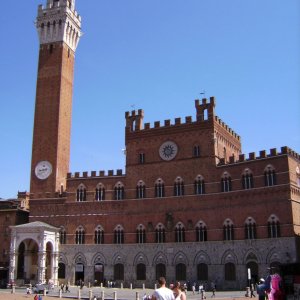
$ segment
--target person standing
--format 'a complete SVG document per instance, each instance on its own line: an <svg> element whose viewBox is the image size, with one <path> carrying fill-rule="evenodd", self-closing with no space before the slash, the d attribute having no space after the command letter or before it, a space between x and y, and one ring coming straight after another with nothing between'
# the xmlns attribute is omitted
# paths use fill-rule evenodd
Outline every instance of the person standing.
<svg viewBox="0 0 300 300"><path fill-rule="evenodd" d="M186 295L181 286L180 282L176 281L174 287L173 291L175 298L175 300L186 300Z"/></svg>
<svg viewBox="0 0 300 300"><path fill-rule="evenodd" d="M255 298L256 297L254 293L254 285L255 284L251 283L250 288L250 295L251 299L253 296Z"/></svg>
<svg viewBox="0 0 300 300"><path fill-rule="evenodd" d="M152 296L151 300L175 300L174 294L173 294L172 290L166 287L166 281L164 277L160 277L158 281L158 282L160 286L159 288L155 290Z"/></svg>

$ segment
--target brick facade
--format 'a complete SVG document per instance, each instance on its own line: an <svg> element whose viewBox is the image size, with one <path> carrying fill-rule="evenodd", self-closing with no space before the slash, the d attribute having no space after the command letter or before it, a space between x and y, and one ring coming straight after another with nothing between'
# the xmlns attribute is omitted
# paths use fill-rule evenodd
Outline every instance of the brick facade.
<svg viewBox="0 0 300 300"><path fill-rule="evenodd" d="M125 112L126 171L116 170L68 173L69 158L74 52L63 42L41 44L33 141L30 198L30 222L44 222L61 229L61 243L59 247L59 280L74 283L80 279L89 282L113 280L119 283L152 286L159 275L165 275L169 281L177 279L192 282L214 281L220 289L243 288L247 283L247 268L251 268L253 281L266 275L267 267L299 261L297 250L297 237L300 233L299 225L300 215L299 205L300 191L299 155L287 147L267 151L263 150L257 155L251 152L247 158L243 153L240 136L215 115L216 100L212 97L195 101L195 117L187 116L184 121L177 117L174 121L165 120L163 124L156 120L153 127L149 123L143 124L144 110ZM36 178L35 167L40 160L50 161L54 171L45 179Z"/></svg>

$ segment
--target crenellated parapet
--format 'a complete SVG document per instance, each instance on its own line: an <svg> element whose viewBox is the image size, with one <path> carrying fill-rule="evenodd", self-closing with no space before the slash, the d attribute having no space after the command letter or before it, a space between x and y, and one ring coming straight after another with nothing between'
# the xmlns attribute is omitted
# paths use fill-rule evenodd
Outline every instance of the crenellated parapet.
<svg viewBox="0 0 300 300"><path fill-rule="evenodd" d="M240 141L241 140L240 136L236 133L224 122L217 116L214 116L214 118L215 122L216 122L220 125L228 132L234 137Z"/></svg>
<svg viewBox="0 0 300 300"><path fill-rule="evenodd" d="M271 148L268 153L266 150L264 150L259 151L259 155L257 157L255 152L250 152L247 158L245 154L240 154L238 157L232 156L229 157L229 161L226 164L231 164L245 162L264 159L279 156L285 155L289 155L293 157L298 160L300 160L300 154L299 154L288 147L287 146L283 146L278 152L276 148ZM224 158L221 158L219 164L220 165L225 165L225 160Z"/></svg>
<svg viewBox="0 0 300 300"><path fill-rule="evenodd" d="M108 170L107 173L103 170L96 172L98 171L91 171L90 173L86 171L81 173L79 172L71 173L67 173L67 179L75 179L79 178L81 179L86 178L111 177L125 176L122 169L117 169L115 173L114 170Z"/></svg>
<svg viewBox="0 0 300 300"><path fill-rule="evenodd" d="M65 42L75 53L81 34L81 19L80 15L76 12L75 7L75 0L47 0L46 8L39 4L38 11L38 15L36 21L36 26L39 38L40 44L48 44L58 42Z"/></svg>

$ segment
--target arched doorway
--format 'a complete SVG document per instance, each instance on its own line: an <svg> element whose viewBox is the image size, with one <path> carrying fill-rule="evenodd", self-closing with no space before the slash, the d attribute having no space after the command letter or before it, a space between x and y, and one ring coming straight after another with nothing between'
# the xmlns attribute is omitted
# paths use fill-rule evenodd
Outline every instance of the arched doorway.
<svg viewBox="0 0 300 300"><path fill-rule="evenodd" d="M77 263L75 266L75 282L78 286L80 282L84 282L84 265L81 263Z"/></svg>
<svg viewBox="0 0 300 300"><path fill-rule="evenodd" d="M176 280L181 281L186 280L186 265L182 263L180 263L176 265L176 274L175 276Z"/></svg>
<svg viewBox="0 0 300 300"><path fill-rule="evenodd" d="M17 280L21 280L24 283L29 283L30 281L34 281L34 283L37 279L38 265L38 247L37 243L33 240L29 239L25 239L27 240L22 241L19 246L18 248L17 265Z"/></svg>
<svg viewBox="0 0 300 300"><path fill-rule="evenodd" d="M165 264L160 263L156 265L156 280L157 280L161 277L166 277L166 268Z"/></svg>
<svg viewBox="0 0 300 300"><path fill-rule="evenodd" d="M60 262L58 265L58 278L59 280L64 279L65 279L66 273L66 267L64 263Z"/></svg>
<svg viewBox="0 0 300 300"><path fill-rule="evenodd" d="M259 278L258 271L258 264L255 262L251 261L246 264L246 270L248 275L247 275L248 280L249 280L248 276L249 276L248 271L248 269L250 269L251 275L251 283L256 284L254 283L258 283Z"/></svg>
<svg viewBox="0 0 300 300"><path fill-rule="evenodd" d="M100 263L96 263L98 264L95 264L94 269L94 285L101 285L101 283L104 283L104 265Z"/></svg>

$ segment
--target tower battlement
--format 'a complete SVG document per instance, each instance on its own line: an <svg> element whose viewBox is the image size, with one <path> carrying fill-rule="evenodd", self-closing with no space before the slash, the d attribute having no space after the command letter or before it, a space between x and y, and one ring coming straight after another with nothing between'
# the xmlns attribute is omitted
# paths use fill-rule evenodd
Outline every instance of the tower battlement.
<svg viewBox="0 0 300 300"><path fill-rule="evenodd" d="M103 170L96 172L98 171L91 171L90 174L86 171L82 172L83 173L77 172L71 173L67 173L67 179L74 179L81 178L79 179L85 178L104 177L113 177L122 176L126 175L124 174L122 169L117 169L115 174L114 170L108 170L107 173Z"/></svg>
<svg viewBox="0 0 300 300"><path fill-rule="evenodd" d="M39 5L38 10L38 15L36 21L36 26L38 33L40 44L46 44L58 42L65 42L75 53L81 34L81 17L75 9L75 0L47 0L47 6Z"/></svg>
<svg viewBox="0 0 300 300"><path fill-rule="evenodd" d="M214 116L215 121L220 125L233 136L240 141L241 139L241 137L236 133L224 122L217 116Z"/></svg>
<svg viewBox="0 0 300 300"><path fill-rule="evenodd" d="M220 159L219 165L225 165L238 163L257 160L284 155L289 155L293 157L298 160L300 160L300 155L287 146L284 146L280 148L280 152L275 148L270 148L268 154L266 150L263 150L259 151L259 157L258 155L257 157L255 152L250 152L247 158L245 154L240 154L238 157L232 156L229 157L229 161L225 163L224 157Z"/></svg>
<svg viewBox="0 0 300 300"><path fill-rule="evenodd" d="M130 132L140 131L144 131L161 128L164 129L168 127L176 126L180 126L190 124L195 124L210 121L215 121L220 125L230 134L235 138L240 141L240 136L236 133L226 124L218 117L216 116L214 111L216 103L215 97L210 97L209 102L205 97L201 101L198 99L195 100L196 116L196 120L193 121L192 116L186 116L184 121L179 117L175 118L173 122L169 119L164 120L162 125L160 121L154 121L153 126L149 123L144 123L143 125L144 111L141 109L125 113L126 123L126 129Z"/></svg>

